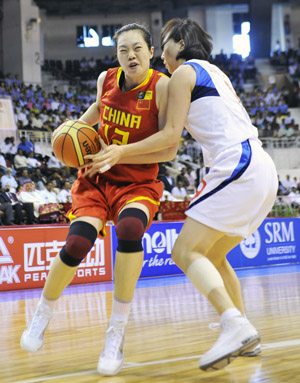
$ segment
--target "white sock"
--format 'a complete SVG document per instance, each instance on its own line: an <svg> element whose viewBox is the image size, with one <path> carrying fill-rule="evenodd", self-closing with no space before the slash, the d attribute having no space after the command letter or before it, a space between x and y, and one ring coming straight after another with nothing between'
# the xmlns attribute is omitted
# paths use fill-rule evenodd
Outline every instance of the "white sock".
<svg viewBox="0 0 300 383"><path fill-rule="evenodd" d="M112 308L112 312L110 322L115 323L113 322L121 321L127 323L131 308L131 300L130 302L126 302L119 300L114 297L113 300Z"/></svg>
<svg viewBox="0 0 300 383"><path fill-rule="evenodd" d="M221 318L223 320L230 318L239 316L243 317L240 311L236 308L230 308L226 310L222 313Z"/></svg>
<svg viewBox="0 0 300 383"><path fill-rule="evenodd" d="M52 312L54 309L54 307L58 299L50 299L46 298L42 293L42 295L40 299L40 303L41 303L48 306L51 310Z"/></svg>

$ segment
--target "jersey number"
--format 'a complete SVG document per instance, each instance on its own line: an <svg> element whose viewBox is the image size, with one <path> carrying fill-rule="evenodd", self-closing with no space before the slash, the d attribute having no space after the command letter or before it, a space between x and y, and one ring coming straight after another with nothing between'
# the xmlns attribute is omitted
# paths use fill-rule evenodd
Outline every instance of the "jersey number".
<svg viewBox="0 0 300 383"><path fill-rule="evenodd" d="M119 135L121 139L120 140L113 138L112 140L112 144L126 145L127 144L129 139L129 134L131 133L123 131L118 128L115 128L114 131L115 134ZM107 134L109 126L109 125L106 124L104 130L105 136L107 140L107 142L109 142Z"/></svg>

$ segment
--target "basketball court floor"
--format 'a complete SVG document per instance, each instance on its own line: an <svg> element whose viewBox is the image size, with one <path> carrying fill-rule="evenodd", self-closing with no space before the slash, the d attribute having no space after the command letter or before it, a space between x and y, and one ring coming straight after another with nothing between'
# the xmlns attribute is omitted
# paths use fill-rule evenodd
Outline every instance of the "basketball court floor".
<svg viewBox="0 0 300 383"><path fill-rule="evenodd" d="M287 265L236 271L241 281L247 315L260 332L262 343L262 354L257 357L239 357L225 369L214 372L203 372L198 367L199 357L210 348L218 336L218 331L212 331L209 327L210 322L218 322L218 316L207 300L198 293L184 275L139 280L126 335L125 346L125 366L116 377L102 377L96 372L97 361L103 346L105 331L110 315L113 290L113 282L71 286L67 288L58 303L45 337L45 343L43 349L37 353L29 353L22 350L19 345L19 340L26 323L30 319L41 293L41 289L6 292L0 293L0 383L40 383L44 382L63 383L90 383L94 382L119 383L167 383L171 382L194 383L206 382L219 383L268 383L291 382L296 383L300 381L300 265Z"/></svg>

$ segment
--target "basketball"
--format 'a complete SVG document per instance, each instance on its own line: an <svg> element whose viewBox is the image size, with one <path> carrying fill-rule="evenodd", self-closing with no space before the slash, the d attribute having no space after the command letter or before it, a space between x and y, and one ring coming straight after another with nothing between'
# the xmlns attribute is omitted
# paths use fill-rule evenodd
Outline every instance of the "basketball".
<svg viewBox="0 0 300 383"><path fill-rule="evenodd" d="M64 164L71 167L79 167L89 162L90 161L84 158L85 155L98 153L101 148L99 137L95 129L88 125L76 120L68 120L59 126L52 139L52 149L56 157Z"/></svg>

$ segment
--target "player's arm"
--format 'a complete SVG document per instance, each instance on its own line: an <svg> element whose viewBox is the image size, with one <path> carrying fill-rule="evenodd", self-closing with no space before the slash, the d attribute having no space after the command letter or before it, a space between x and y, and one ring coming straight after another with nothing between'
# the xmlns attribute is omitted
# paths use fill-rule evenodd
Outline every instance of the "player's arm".
<svg viewBox="0 0 300 383"><path fill-rule="evenodd" d="M92 166L99 169L103 168L107 170L114 165L121 162L123 158L139 155L143 155L155 152L178 145L186 119L190 105L191 93L196 81L196 74L191 66L181 65L174 73L168 85L167 118L165 126L162 130L147 138L136 143L125 145L110 145L103 151L93 156L85 156L95 162ZM157 158L155 162L159 162Z"/></svg>
<svg viewBox="0 0 300 383"><path fill-rule="evenodd" d="M84 122L91 126L98 124L100 120L100 116L101 100L103 84L107 73L106 70L99 75L97 82L97 94L96 101L90 105L90 106L80 118L79 120Z"/></svg>
<svg viewBox="0 0 300 383"><path fill-rule="evenodd" d="M162 162L173 160L178 150L178 143L177 143L169 148L160 150L155 152L139 155L135 155L121 158L117 163L130 164L142 164ZM168 76L162 75L156 85L156 103L158 111L158 131L162 130L165 125L166 121L167 108L168 86L170 80Z"/></svg>

